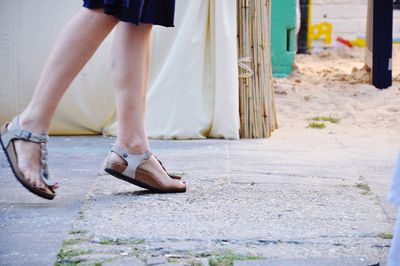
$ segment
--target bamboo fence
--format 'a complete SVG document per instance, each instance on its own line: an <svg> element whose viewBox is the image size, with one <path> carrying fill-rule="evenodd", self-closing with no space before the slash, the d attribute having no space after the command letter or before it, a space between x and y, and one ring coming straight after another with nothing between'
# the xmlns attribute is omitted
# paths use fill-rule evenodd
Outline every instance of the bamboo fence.
<svg viewBox="0 0 400 266"><path fill-rule="evenodd" d="M265 138L270 137L272 132L277 128L277 120L276 116L274 95L271 81L272 77L270 47L270 0L238 0L238 45L239 67L239 88L240 110L240 121L241 119L240 134L241 138Z"/></svg>

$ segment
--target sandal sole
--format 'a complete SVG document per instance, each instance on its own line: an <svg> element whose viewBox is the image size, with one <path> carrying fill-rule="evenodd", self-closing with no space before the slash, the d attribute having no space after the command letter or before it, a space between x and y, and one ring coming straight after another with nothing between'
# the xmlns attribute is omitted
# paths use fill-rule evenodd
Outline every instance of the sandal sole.
<svg viewBox="0 0 400 266"><path fill-rule="evenodd" d="M148 190L156 193L160 193L164 194L169 193L183 193L187 191L185 190L162 190L154 187L142 182L126 176L114 170L109 168L105 168L104 171L113 176L119 179Z"/></svg>
<svg viewBox="0 0 400 266"><path fill-rule="evenodd" d="M54 199L56 195L45 193L39 190L34 187L27 185L18 175L15 170L12 162L10 158L7 150L0 137L0 143L3 150L6 156L8 162L16 179L29 191L35 195L48 200L52 200Z"/></svg>

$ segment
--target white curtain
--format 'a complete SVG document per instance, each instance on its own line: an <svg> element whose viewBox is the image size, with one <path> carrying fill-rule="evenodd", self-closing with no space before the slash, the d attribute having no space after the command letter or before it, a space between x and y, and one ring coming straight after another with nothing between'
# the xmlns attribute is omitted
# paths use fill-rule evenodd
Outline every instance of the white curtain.
<svg viewBox="0 0 400 266"><path fill-rule="evenodd" d="M159 139L187 139L212 137L237 139L239 130L237 68L236 17L236 1L228 0L177 0L175 28L154 27L152 61L146 124L149 137ZM39 1L25 0L1 0L0 6L0 122L2 123L21 111L28 102L50 49L58 33L70 16L80 8L81 1L61 0L43 0ZM110 35L92 59L73 83L58 108L51 130L52 134L83 134L102 133L116 135L115 106L109 64Z"/></svg>

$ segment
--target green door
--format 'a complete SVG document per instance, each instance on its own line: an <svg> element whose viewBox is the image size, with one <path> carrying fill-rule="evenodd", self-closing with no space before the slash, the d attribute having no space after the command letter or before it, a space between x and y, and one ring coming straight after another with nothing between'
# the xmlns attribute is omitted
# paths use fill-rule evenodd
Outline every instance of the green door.
<svg viewBox="0 0 400 266"><path fill-rule="evenodd" d="M289 75L292 71L292 67L295 57L295 49L296 35L295 31L296 25L296 0L271 0L271 49L272 65L273 77L283 77Z"/></svg>

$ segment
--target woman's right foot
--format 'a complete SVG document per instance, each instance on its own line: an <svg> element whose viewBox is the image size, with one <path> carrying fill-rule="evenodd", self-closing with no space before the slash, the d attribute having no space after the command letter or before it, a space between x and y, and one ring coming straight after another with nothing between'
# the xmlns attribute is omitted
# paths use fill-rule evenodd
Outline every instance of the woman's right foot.
<svg viewBox="0 0 400 266"><path fill-rule="evenodd" d="M26 141L22 140L15 140L14 143L15 148L18 158L18 166L19 170L23 173L25 179L34 187L41 189L47 193L51 193L51 191L43 181L40 175L41 163L40 164L41 154L41 149L40 144ZM52 189L58 189L58 184L52 187Z"/></svg>
<svg viewBox="0 0 400 266"><path fill-rule="evenodd" d="M156 192L166 193L185 192L187 187L186 183L172 178L166 172L154 155L147 153L131 153L126 150L114 146L112 151L106 161L106 171L112 175L131 183L150 190ZM135 176L128 176L125 172L129 165L128 160L139 161L141 161L136 168L131 168ZM144 156L146 154L149 156Z"/></svg>
<svg viewBox="0 0 400 266"><path fill-rule="evenodd" d="M151 155L149 159L143 162L143 164L138 167L138 168L148 172L155 177L156 177L157 181L167 187L176 187L180 189L186 189L187 185L181 181L175 178L171 178L161 165L159 161L156 159L154 155ZM110 155L110 161L126 166L127 162L117 154L113 152Z"/></svg>
<svg viewBox="0 0 400 266"><path fill-rule="evenodd" d="M19 171L23 174L24 178L31 186L39 189L46 193L50 194L55 193L51 190L57 189L59 186L58 184L48 187L43 181L40 175L41 169L41 143L32 142L18 139L14 139L13 142L17 159L17 166ZM8 131L11 127L11 123L7 127ZM15 121L11 122L15 123Z"/></svg>

